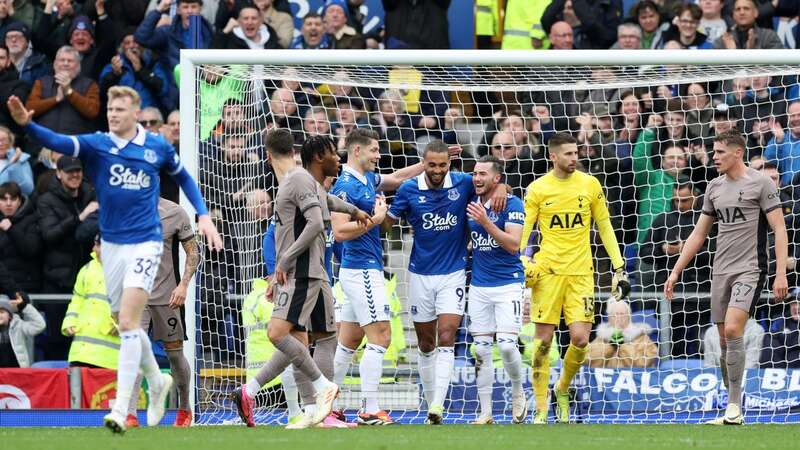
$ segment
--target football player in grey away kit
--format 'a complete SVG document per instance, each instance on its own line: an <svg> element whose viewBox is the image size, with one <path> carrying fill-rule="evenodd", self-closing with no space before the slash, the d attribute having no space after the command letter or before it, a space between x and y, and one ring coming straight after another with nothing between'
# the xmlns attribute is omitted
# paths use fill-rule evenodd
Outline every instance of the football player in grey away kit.
<svg viewBox="0 0 800 450"><path fill-rule="evenodd" d="M767 224L773 230L775 237L776 270L772 293L777 300L785 299L788 290L786 267L788 240L778 190L772 181L762 173L745 165L743 158L746 148L745 140L737 129L731 129L715 137L713 159L720 176L709 183L705 196L701 217L685 245L664 287L666 299L673 299L673 289L682 271L698 252L714 223L718 224L717 245L712 269L711 308L711 320L718 326L721 346L720 363L724 382L729 392L729 402L724 415L708 423L718 425L742 425L744 420L741 404L742 378L745 366L744 329L748 318L752 315L766 281L768 257L767 248Z"/></svg>

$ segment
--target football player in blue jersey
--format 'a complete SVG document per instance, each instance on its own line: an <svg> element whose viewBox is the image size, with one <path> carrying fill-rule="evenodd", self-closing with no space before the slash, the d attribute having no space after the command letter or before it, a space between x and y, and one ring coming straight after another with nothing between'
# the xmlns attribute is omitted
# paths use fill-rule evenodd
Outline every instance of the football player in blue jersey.
<svg viewBox="0 0 800 450"><path fill-rule="evenodd" d="M165 400L172 384L172 377L161 373L153 355L149 336L140 326L140 319L154 282L162 252L162 233L158 207L159 191L159 172L163 168L178 182L198 214L198 230L212 250L222 250L222 240L211 220L196 182L182 165L174 148L159 135L146 131L137 121L142 101L136 91L128 87L115 86L108 90L107 113L109 132L70 136L58 134L33 122L33 111L27 110L17 96L10 97L7 104L12 117L29 134L54 151L81 159L96 189L100 206L100 229L103 241L103 266L109 302L118 323L121 340L117 378L117 397L112 411L104 417L104 425L116 433L124 433L127 406L131 396L134 382L140 369L148 380L150 400L147 413L148 426L157 425L163 416Z"/></svg>
<svg viewBox="0 0 800 450"><path fill-rule="evenodd" d="M409 302L418 342L419 357L418 368L428 409L428 423L441 425L444 411L443 405L449 386L454 364L454 347L456 334L464 312L465 300L465 272L468 234L466 211L467 205L475 195L472 177L468 174L450 171L449 148L440 140L434 140L427 145L423 153L424 173L402 184L382 224L383 229L388 230L400 219L405 218L413 228L414 238L409 266ZM503 211L507 198L507 185L498 185L492 193L492 211Z"/></svg>
<svg viewBox="0 0 800 450"><path fill-rule="evenodd" d="M476 197L467 206L467 211L473 262L469 299L468 315L470 320L469 330L474 339L477 371L476 383L482 412L473 424L494 424L492 413L492 389L494 380L493 345L495 338L503 361L503 366L512 382L512 422L523 423L527 414L526 399L522 386L523 378L521 356L517 345L518 335L521 328L524 274L519 255L520 240L524 223L524 205L518 197L509 194L506 208L498 214L489 208L489 195L502 180L502 162L494 156L488 155L481 158L474 167L473 178Z"/></svg>
<svg viewBox="0 0 800 450"><path fill-rule="evenodd" d="M388 413L380 408L377 400L384 356L390 344L391 336L389 303L385 293L383 270L383 250L379 227L387 212L386 200L379 192L396 190L402 182L423 172L423 165L419 163L399 170L391 174L381 175L375 172L380 155L377 131L357 127L345 136L345 146L348 152L348 159L331 193L372 214L372 223L366 227L354 222L345 214L331 213L335 240L343 243L343 255L340 261L339 279L345 298L341 306L339 340L334 361L334 381L341 386L354 354L366 334L367 342L360 364L362 408L357 417L358 424L366 425L386 425L394 423Z"/></svg>

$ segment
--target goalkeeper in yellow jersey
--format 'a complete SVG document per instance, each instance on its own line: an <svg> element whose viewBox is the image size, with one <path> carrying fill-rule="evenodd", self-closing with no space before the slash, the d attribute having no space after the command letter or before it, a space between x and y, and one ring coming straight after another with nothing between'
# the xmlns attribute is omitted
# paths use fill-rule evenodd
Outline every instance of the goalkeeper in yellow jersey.
<svg viewBox="0 0 800 450"><path fill-rule="evenodd" d="M538 224L541 240L539 251L530 259L523 257L527 285L532 288L531 320L536 323L532 369L532 380L537 410L534 416L534 424L547 424L549 373L549 355L554 329L559 324L562 313L569 328L570 344L564 358L560 379L554 388L557 404L557 422L569 423L569 385L585 359L594 318L594 270L590 245L590 231L592 223L596 223L604 246L611 259L614 270L612 289L620 300L628 295L630 287L617 241L610 220L603 189L595 177L576 171L578 152L576 140L569 134L557 133L548 141L549 157L553 164L552 171L529 185L524 202L526 216L521 241L522 251L527 244L534 226Z"/></svg>

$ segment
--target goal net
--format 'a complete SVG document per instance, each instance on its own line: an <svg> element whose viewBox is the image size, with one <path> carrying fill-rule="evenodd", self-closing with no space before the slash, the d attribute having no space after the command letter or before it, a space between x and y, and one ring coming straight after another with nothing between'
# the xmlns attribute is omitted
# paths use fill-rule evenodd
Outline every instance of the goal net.
<svg viewBox="0 0 800 450"><path fill-rule="evenodd" d="M197 424L237 422L235 409L227 397L268 355L265 330L270 311L252 283L266 274L261 248L277 186L268 164L263 136L274 127L290 129L298 145L311 135L328 134L343 152L343 135L357 127L373 128L380 136L380 173L390 173L420 161L423 148L435 138L462 149L451 170L470 172L479 156L492 154L504 160L505 182L522 198L529 183L548 172L547 141L556 132L570 132L579 142L579 169L598 178L605 190L612 219L634 289L628 303L609 307L610 263L597 235L592 233L596 275L595 320L587 362L574 380L571 391L574 420L585 422L696 422L717 417L728 401L719 366L719 336L710 319L710 280L715 241L710 238L683 274L674 302L663 300L662 287L698 217L707 184L717 176L711 152L715 135L735 126L747 136L746 162L773 178L780 190L789 238L789 291L797 285L796 266L798 208L794 206L800 171L800 57L784 51L686 51L502 52L312 52L183 52L181 70L182 159L196 176L225 242L225 252L205 255L188 321L196 372L194 398ZM743 389L747 421L797 422L800 405L800 361L797 348L798 302L775 303L770 294L775 265L773 237L769 236L770 276L764 291L756 294L755 311L745 330L746 366ZM426 416L417 369L417 342L408 308L408 262L414 235L403 221L383 238L387 279L395 280L392 328L393 343L384 362L378 403L402 422L422 422ZM468 311L457 336L455 368L445 407L446 423L471 422L479 408ZM258 423L286 423L284 395L277 379L259 398ZM498 353L492 402L495 421L511 421L511 386ZM340 404L352 418L360 404L357 358L342 389ZM525 369L525 390L531 399L530 371L533 329L527 311L518 344ZM553 340L551 383L557 379L569 338L563 323ZM533 238L528 250L535 253L538 242Z"/></svg>

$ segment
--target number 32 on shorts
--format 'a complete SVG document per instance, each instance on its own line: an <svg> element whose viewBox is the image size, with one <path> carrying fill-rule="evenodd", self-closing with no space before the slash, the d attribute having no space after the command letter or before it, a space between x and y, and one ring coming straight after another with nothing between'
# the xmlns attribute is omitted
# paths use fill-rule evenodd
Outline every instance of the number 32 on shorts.
<svg viewBox="0 0 800 450"><path fill-rule="evenodd" d="M135 266L133 272L136 274L144 274L145 277L149 279L154 276L153 272L155 267L157 266L155 260L148 258L135 258Z"/></svg>

